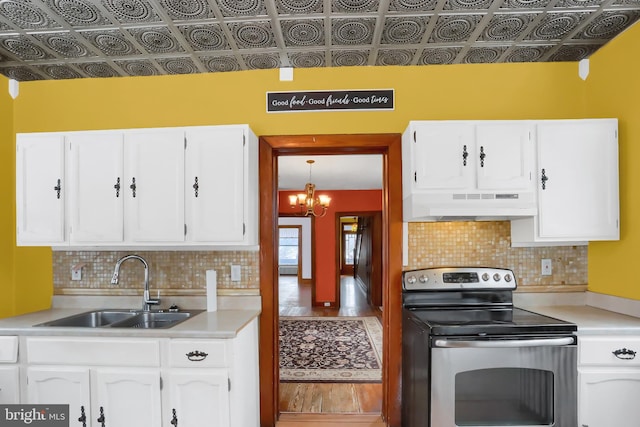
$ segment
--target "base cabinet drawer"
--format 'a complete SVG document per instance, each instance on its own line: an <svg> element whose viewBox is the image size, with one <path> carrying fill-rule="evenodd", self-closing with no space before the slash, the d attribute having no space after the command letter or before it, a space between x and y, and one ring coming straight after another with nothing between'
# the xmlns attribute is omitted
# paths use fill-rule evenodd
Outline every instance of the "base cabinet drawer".
<svg viewBox="0 0 640 427"><path fill-rule="evenodd" d="M218 367L227 367L230 363L231 359L229 354L231 347L228 343L222 340L203 340L181 339L172 339L169 345L169 366L174 367L188 367L192 368L197 367L203 368Z"/></svg>
<svg viewBox="0 0 640 427"><path fill-rule="evenodd" d="M611 337L579 337L579 358L578 365L592 365L626 367L640 367L640 337L634 336L615 336Z"/></svg>

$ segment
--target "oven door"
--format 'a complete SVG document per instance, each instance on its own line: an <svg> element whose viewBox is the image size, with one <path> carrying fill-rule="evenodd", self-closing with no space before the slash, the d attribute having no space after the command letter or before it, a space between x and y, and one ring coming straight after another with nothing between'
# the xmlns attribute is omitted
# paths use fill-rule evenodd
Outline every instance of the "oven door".
<svg viewBox="0 0 640 427"><path fill-rule="evenodd" d="M530 427L536 426L575 427L577 423L577 350L575 336L558 337L511 337L489 338L432 337L432 376L430 392L431 406L431 427L472 426L507 426Z"/></svg>

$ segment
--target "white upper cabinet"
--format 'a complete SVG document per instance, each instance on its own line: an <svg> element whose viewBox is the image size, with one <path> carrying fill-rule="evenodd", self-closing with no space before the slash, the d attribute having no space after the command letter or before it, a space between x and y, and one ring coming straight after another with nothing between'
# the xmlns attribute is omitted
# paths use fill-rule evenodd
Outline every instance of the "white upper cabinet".
<svg viewBox="0 0 640 427"><path fill-rule="evenodd" d="M18 136L17 160L18 245L77 246L174 246L190 245L223 247L257 245L258 203L258 159L257 138L246 125L95 131L42 134L22 134Z"/></svg>
<svg viewBox="0 0 640 427"><path fill-rule="evenodd" d="M187 219L187 241L200 243L213 242L221 244L257 244L254 226L256 206L257 164L251 164L249 152L257 149L257 139L246 126L219 126L187 129L186 134L187 147L186 152L185 208Z"/></svg>
<svg viewBox="0 0 640 427"><path fill-rule="evenodd" d="M66 238L65 231L65 199L67 192L65 176L65 138L63 134L51 133L41 134L17 134L16 195L17 236L17 244L35 246L42 245L63 244Z"/></svg>
<svg viewBox="0 0 640 427"><path fill-rule="evenodd" d="M580 242L599 240L619 240L618 144L616 119L594 119L589 120L563 120L539 122L537 126L537 191L538 217L512 221L512 243L516 246L526 246L530 244L576 244Z"/></svg>
<svg viewBox="0 0 640 427"><path fill-rule="evenodd" d="M126 192L125 201L125 240L133 242L180 242L184 240L184 129L154 129L128 131L124 133L125 153L124 168Z"/></svg>
<svg viewBox="0 0 640 427"><path fill-rule="evenodd" d="M69 234L71 244L85 244L99 242L118 243L124 241L124 225L123 218L126 189L123 172L123 134L119 132L80 132L71 134L67 137L69 146L68 176L71 187L69 193Z"/></svg>
<svg viewBox="0 0 640 427"><path fill-rule="evenodd" d="M405 221L431 221L449 217L500 217L530 215L535 213L533 176L533 156L532 123L525 121L412 121L404 134L402 142L403 158L403 208Z"/></svg>

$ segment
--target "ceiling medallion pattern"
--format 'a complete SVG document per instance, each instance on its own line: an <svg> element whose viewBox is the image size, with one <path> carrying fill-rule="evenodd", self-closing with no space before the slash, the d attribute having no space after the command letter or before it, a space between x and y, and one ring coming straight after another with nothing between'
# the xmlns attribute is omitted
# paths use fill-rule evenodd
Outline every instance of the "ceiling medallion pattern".
<svg viewBox="0 0 640 427"><path fill-rule="evenodd" d="M324 53L318 52L299 52L297 53L293 53L288 56L293 66L297 68L325 67L325 60Z"/></svg>
<svg viewBox="0 0 640 427"><path fill-rule="evenodd" d="M333 51L332 54L332 66L364 66L368 64L369 51Z"/></svg>
<svg viewBox="0 0 640 427"><path fill-rule="evenodd" d="M22 81L34 80L222 72L282 67L313 67L421 65L476 63L578 61L588 57L613 38L640 20L640 0L90 0L0 0L0 74Z"/></svg>
<svg viewBox="0 0 640 427"><path fill-rule="evenodd" d="M323 20L313 20L297 21L289 20L282 22L282 27L284 34L285 43L289 46L320 46L324 45L324 35Z"/></svg>

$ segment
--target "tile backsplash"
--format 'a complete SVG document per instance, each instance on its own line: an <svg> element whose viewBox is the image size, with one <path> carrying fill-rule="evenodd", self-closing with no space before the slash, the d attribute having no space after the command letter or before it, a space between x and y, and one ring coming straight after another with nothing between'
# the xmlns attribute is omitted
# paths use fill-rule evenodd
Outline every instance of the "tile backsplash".
<svg viewBox="0 0 640 427"><path fill-rule="evenodd" d="M483 221L481 222L435 222L409 223L408 255L408 264L404 270L443 266L481 266L507 268L514 270L520 290L532 289L549 290L570 290L574 288L583 290L587 283L587 246L568 246L521 248L512 248L510 240L510 221ZM552 276L541 276L541 259L552 259Z"/></svg>
<svg viewBox="0 0 640 427"><path fill-rule="evenodd" d="M99 294L103 291L107 294L124 294L141 293L144 281L144 267L138 260L128 260L121 265L118 285L110 285L116 261L123 256L134 253L144 258L149 264L151 291L158 289L164 294L170 293L192 295L205 295L206 270L217 270L217 289L259 290L259 251L53 251L54 294ZM232 282L230 272L232 264L241 266L241 281ZM76 281L71 280L71 268L77 265L82 265L82 280Z"/></svg>

